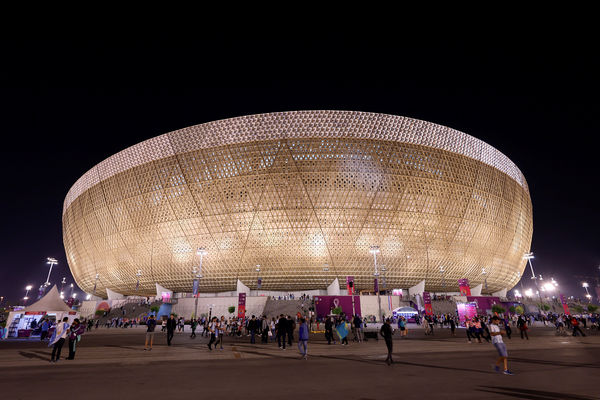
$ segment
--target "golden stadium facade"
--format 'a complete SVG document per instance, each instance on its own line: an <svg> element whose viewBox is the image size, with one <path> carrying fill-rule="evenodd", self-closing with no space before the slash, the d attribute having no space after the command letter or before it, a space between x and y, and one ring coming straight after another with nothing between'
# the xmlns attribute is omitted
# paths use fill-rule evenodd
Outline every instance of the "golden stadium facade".
<svg viewBox="0 0 600 400"><path fill-rule="evenodd" d="M532 206L526 181L518 168L502 153L482 141L447 127L399 116L349 111L296 111L244 116L197 125L158 136L123 150L92 168L75 183L66 196L63 212L63 236L68 263L78 285L87 292L103 295L107 288L123 294L155 294L155 282L175 292L192 292L193 269L199 264L196 248L206 248L199 289L204 292L233 291L238 279L252 289L257 288L257 277L262 277L262 290L301 290L325 288L336 278L345 286L346 276L354 276L356 289L372 290L374 267L370 246L379 245L378 264L384 264L387 288L407 288L425 279L427 291L457 290L457 279L468 278L473 285L487 280L487 293L516 285L525 266L524 253L529 251L532 234Z"/></svg>

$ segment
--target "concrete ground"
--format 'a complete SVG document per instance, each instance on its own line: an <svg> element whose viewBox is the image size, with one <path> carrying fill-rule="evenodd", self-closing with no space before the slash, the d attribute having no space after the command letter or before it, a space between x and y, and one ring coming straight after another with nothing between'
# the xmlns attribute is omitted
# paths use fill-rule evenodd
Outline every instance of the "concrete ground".
<svg viewBox="0 0 600 400"><path fill-rule="evenodd" d="M83 336L74 361L63 360L69 350L63 347L63 359L58 364L49 364L50 348L37 341L0 341L0 397L8 399L55 399L78 396L85 399L128 398L134 399L155 396L165 399L183 399L191 397L262 399L278 398L293 399L377 399L390 398L413 399L600 399L600 337L595 330L588 337L555 336L553 328L533 328L528 342L513 335L512 340L506 340L514 377L495 373L491 367L497 356L492 344L467 343L464 330L457 330L457 337L451 337L447 329L436 330L435 335L426 337L421 330L411 330L407 339L396 338L394 342L394 364L388 367L384 362L386 351L383 341L370 340L361 344L350 342L349 346L327 345L322 334L311 335L308 360L300 359L296 343L284 351L272 343L251 345L248 338L226 338L224 351L209 351L204 336L190 339L189 332L175 335L173 346L167 347L164 333L157 333L155 345L151 352L143 351L144 328L128 329L100 328Z"/></svg>

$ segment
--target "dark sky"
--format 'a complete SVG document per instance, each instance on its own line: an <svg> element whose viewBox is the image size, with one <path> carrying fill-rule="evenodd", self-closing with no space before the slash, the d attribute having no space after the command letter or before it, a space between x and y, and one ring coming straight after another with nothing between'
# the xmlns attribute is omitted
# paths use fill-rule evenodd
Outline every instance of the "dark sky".
<svg viewBox="0 0 600 400"><path fill-rule="evenodd" d="M62 241L61 213L63 200L71 185L92 166L128 146L169 131L217 119L255 113L308 109L339 109L378 112L418 118L455 128L481 139L503 152L520 167L530 186L534 215L534 268L545 277L555 277L568 294L582 296L581 281L598 276L600 263L598 139L600 112L600 60L594 32L553 29L517 31L448 31L426 36L395 30L366 32L341 30L314 35L248 31L225 36L220 32L177 35L145 35L110 38L74 34L70 36L33 35L29 38L4 36L0 41L3 62L0 66L0 96L2 111L2 175L4 191L1 201L3 258L0 264L0 295L13 300L23 296L26 284L41 285L47 274L46 256L56 257L59 261L51 280L57 282L64 276L71 282Z"/></svg>

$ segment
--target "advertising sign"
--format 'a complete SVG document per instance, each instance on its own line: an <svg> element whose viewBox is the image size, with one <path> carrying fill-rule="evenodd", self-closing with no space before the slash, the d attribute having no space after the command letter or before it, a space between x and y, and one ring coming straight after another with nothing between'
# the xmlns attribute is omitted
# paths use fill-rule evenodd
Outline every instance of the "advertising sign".
<svg viewBox="0 0 600 400"><path fill-rule="evenodd" d="M459 279L458 281L460 294L464 296L470 296L471 294L470 288L469 281L468 279Z"/></svg>
<svg viewBox="0 0 600 400"><path fill-rule="evenodd" d="M561 302L565 314L570 314L569 308L567 303L566 299L563 294L559 294L559 295Z"/></svg>
<svg viewBox="0 0 600 400"><path fill-rule="evenodd" d="M425 311L427 315L433 315L433 313L431 301L431 296L429 292L424 291L423 294L423 298Z"/></svg>
<svg viewBox="0 0 600 400"><path fill-rule="evenodd" d="M354 276L347 276L347 289L348 295L350 295L354 294Z"/></svg>
<svg viewBox="0 0 600 400"><path fill-rule="evenodd" d="M361 315L361 311L360 296L357 295L353 296L314 296L315 306L315 310L318 318L329 316L334 308L341 307L343 312L348 316L353 314ZM352 298L354 298L354 306L353 303Z"/></svg>
<svg viewBox="0 0 600 400"><path fill-rule="evenodd" d="M459 317L460 325L465 327L465 322L467 319L471 319L477 315L477 306L474 302L472 303L457 303L457 309Z"/></svg>
<svg viewBox="0 0 600 400"><path fill-rule="evenodd" d="M238 298L238 318L244 319L243 318L245 317L246 307L246 293L239 293Z"/></svg>

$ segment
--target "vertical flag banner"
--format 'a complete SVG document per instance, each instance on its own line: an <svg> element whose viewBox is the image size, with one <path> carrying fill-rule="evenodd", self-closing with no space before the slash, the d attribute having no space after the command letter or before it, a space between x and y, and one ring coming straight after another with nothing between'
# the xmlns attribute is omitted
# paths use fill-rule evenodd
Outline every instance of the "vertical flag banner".
<svg viewBox="0 0 600 400"><path fill-rule="evenodd" d="M257 289L261 289L262 283L262 278L260 277L258 277L257 282Z"/></svg>
<svg viewBox="0 0 600 400"><path fill-rule="evenodd" d="M424 293L423 291L423 298L425 310L427 315L433 315L433 313L431 301L431 297L430 293L425 291Z"/></svg>
<svg viewBox="0 0 600 400"><path fill-rule="evenodd" d="M464 296L471 296L469 281L468 279L459 279L458 281L460 294Z"/></svg>
<svg viewBox="0 0 600 400"><path fill-rule="evenodd" d="M347 276L347 287L348 295L353 295L354 293L354 276Z"/></svg>
<svg viewBox="0 0 600 400"><path fill-rule="evenodd" d="M379 291L379 287L378 280L376 277L374 280L374 289L375 293L378 293Z"/></svg>
<svg viewBox="0 0 600 400"><path fill-rule="evenodd" d="M193 282L193 296L196 297L198 296L199 286L199 279L194 279Z"/></svg>
<svg viewBox="0 0 600 400"><path fill-rule="evenodd" d="M565 314L570 314L569 308L567 303L566 299L563 294L559 294L559 295L561 302Z"/></svg>
<svg viewBox="0 0 600 400"><path fill-rule="evenodd" d="M239 293L238 298L238 318L242 318L241 319L245 318L246 306L246 293Z"/></svg>

